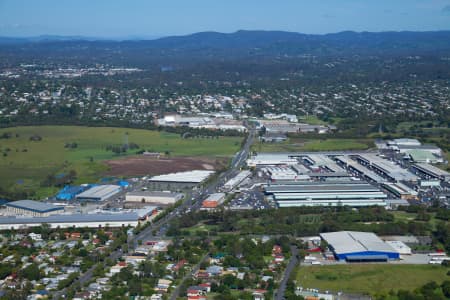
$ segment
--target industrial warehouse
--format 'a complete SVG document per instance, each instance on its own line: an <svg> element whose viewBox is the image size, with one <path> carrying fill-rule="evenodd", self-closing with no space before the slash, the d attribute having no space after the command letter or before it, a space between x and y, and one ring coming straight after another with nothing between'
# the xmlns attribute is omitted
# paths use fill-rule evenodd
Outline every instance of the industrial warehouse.
<svg viewBox="0 0 450 300"><path fill-rule="evenodd" d="M121 191L121 187L117 185L99 185L91 188L77 195L76 194L76 199L80 201L103 201L113 196Z"/></svg>
<svg viewBox="0 0 450 300"><path fill-rule="evenodd" d="M21 200L17 201L11 202L5 204L6 208L6 215L21 215L33 217L47 217L51 215L58 214L64 212L64 207L54 205L36 201L30 200Z"/></svg>
<svg viewBox="0 0 450 300"><path fill-rule="evenodd" d="M355 157L360 163L373 169L377 172L384 175L391 180L395 181L399 181L418 182L419 177L413 174L407 170L400 167L392 162L385 159L377 155L369 153L371 154L360 154Z"/></svg>
<svg viewBox="0 0 450 300"><path fill-rule="evenodd" d="M210 176L215 173L214 171L202 170L195 170L191 171L173 173L151 177L149 181L151 182L170 183L183 183L196 185L206 180Z"/></svg>
<svg viewBox="0 0 450 300"><path fill-rule="evenodd" d="M144 191L136 191L132 192L128 192L125 197L125 203L127 204L134 203L138 203L158 205L166 206L175 204L175 203L183 198L183 194L179 193L164 192Z"/></svg>
<svg viewBox="0 0 450 300"><path fill-rule="evenodd" d="M265 194L271 196L279 207L319 206L382 206L386 206L385 200L388 196L377 188L367 183L360 181L342 181L328 182L324 181L318 182L299 182L289 184L279 184L269 185L265 187Z"/></svg>
<svg viewBox="0 0 450 300"><path fill-rule="evenodd" d="M134 227L138 225L140 217L135 211L131 213L109 214L104 213L92 214L81 214L53 215L39 218L31 217L24 218L8 217L0 217L0 230L12 229L21 229L40 226L43 224L49 224L50 227L55 228L65 228L84 227L88 228L109 227L125 227L130 226Z"/></svg>
<svg viewBox="0 0 450 300"><path fill-rule="evenodd" d="M389 244L385 242L373 233L367 232L343 231L339 232L322 233L320 236L329 246L337 260L344 260L348 262L383 262L391 260L396 260L400 259L400 253Z"/></svg>

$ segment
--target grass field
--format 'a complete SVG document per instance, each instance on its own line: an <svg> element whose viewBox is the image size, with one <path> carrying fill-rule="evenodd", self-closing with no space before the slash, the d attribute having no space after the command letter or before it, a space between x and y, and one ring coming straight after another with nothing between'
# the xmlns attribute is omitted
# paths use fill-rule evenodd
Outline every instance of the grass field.
<svg viewBox="0 0 450 300"><path fill-rule="evenodd" d="M123 128L62 126L40 126L38 127L20 127L0 129L0 135L7 132L12 134L12 138L0 140L0 178L0 186L9 190L13 189L38 190L38 196L45 196L54 192L54 188L44 189L39 187L39 183L49 174L55 175L73 170L77 172L77 183L96 182L108 168L101 161L122 157L125 155L134 154L138 149L130 151L122 155L118 155L106 150L107 145L123 145L127 139L129 143L136 143L143 149L156 152L170 152L170 156L228 156L237 152L240 146L241 138L237 137L222 137L218 139L181 139L179 135L163 132ZM78 143L77 149L68 149L63 146L67 143ZM42 137L42 141L30 141L30 136L37 135Z"/></svg>
<svg viewBox="0 0 450 300"><path fill-rule="evenodd" d="M448 278L446 274L448 269L441 266L425 265L416 265L354 264L350 265L319 266L314 266L300 267L297 273L297 284L305 288L316 288L322 290L327 290L336 292L341 291L349 293L354 293L376 295L386 294L391 290L413 290L431 281L435 281L439 284Z"/></svg>
<svg viewBox="0 0 450 300"><path fill-rule="evenodd" d="M261 143L258 141L253 145L252 150L259 152L284 152L307 151L333 151L356 150L365 150L373 147L373 141L370 139L322 139L307 139L306 140L289 138L286 142L280 143Z"/></svg>

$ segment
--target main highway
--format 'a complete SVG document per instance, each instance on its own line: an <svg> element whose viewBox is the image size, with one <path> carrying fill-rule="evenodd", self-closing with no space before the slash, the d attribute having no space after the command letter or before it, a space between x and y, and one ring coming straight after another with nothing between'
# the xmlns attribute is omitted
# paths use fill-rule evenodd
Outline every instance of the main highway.
<svg viewBox="0 0 450 300"><path fill-rule="evenodd" d="M130 252L138 245L138 241L142 241L153 238L158 238L164 234L171 220L172 220L182 213L189 209L192 211L199 209L201 206L202 202L207 195L217 192L228 180L237 174L240 169L245 163L249 155L251 146L255 136L255 128L250 128L246 139L239 152L236 153L232 160L229 168L204 187L196 191L193 191L187 194L183 203L161 219L151 224L133 237L129 239L128 243ZM81 275L79 278L72 283L71 286L79 285L82 286L93 278L93 270L97 267L97 263ZM55 291L51 293L52 299L63 299L67 293L68 287L59 291ZM110 253L109 258L114 261L123 255L122 249L118 249Z"/></svg>

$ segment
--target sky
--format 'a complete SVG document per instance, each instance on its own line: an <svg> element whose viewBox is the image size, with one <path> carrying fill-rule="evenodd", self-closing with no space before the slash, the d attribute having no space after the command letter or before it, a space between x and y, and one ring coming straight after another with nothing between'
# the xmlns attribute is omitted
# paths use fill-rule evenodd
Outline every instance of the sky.
<svg viewBox="0 0 450 300"><path fill-rule="evenodd" d="M421 31L450 30L450 0L233 0L0 0L0 36L31 36L48 35L81 36L104 38L148 38L175 35L181 35L205 31L232 32L239 30L279 30L315 34L331 33L349 30L356 31Z"/></svg>

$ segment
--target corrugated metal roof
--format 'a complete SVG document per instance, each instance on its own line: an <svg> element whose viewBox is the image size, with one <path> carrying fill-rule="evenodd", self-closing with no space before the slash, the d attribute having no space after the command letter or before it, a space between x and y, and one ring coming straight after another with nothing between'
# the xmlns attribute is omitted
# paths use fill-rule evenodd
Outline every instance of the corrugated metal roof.
<svg viewBox="0 0 450 300"><path fill-rule="evenodd" d="M180 172L167 174L163 175L155 176L150 179L150 181L171 182L194 183L199 183L205 180L211 175L215 172L214 171L204 170L193 170L195 171Z"/></svg>
<svg viewBox="0 0 450 300"><path fill-rule="evenodd" d="M77 214L59 215L55 215L47 217L31 218L0 217L0 224L20 224L43 223L77 223L88 222L129 221L138 221L138 213L118 213L116 214Z"/></svg>
<svg viewBox="0 0 450 300"><path fill-rule="evenodd" d="M383 241L377 236L373 233L369 232L341 231L339 232L321 233L320 235L328 244L332 246L336 254L346 254L351 253L372 251L377 252L388 252L397 253L394 249Z"/></svg>
<svg viewBox="0 0 450 300"><path fill-rule="evenodd" d="M9 202L5 204L6 206L23 209L29 210L31 211L43 213L53 211L59 210L63 210L64 208L60 206L56 206L51 204L36 201L32 200L18 200L20 201Z"/></svg>
<svg viewBox="0 0 450 300"><path fill-rule="evenodd" d="M77 195L76 198L103 198L108 196L115 192L121 191L120 190L120 186L114 185L98 185L100 186L95 186L89 189L88 190Z"/></svg>

